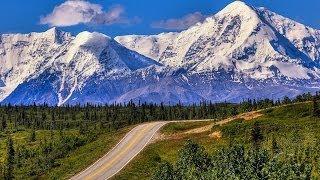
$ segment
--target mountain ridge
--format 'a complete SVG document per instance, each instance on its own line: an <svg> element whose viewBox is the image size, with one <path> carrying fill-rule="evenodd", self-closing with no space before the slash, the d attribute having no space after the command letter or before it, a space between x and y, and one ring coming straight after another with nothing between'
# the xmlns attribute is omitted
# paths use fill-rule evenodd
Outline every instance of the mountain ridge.
<svg viewBox="0 0 320 180"><path fill-rule="evenodd" d="M0 75L1 79L0 96L1 103L21 104L46 103L53 105L95 103L93 104L118 103L124 103L131 100L135 101L172 104L180 102L186 104L195 103L201 101L211 101L215 102L224 101L236 102L249 98L269 98L276 99L285 96L292 97L304 92L314 92L319 90L320 74L320 31L286 18L264 8L256 8L239 1L234 1L216 14L182 32L162 33L158 35L140 35L118 36L113 39L103 34L95 32L81 32L77 36L73 36L69 33L53 28L43 33L1 35L0 48L0 60L6 63L0 64Z"/></svg>
<svg viewBox="0 0 320 180"><path fill-rule="evenodd" d="M194 55L196 53L189 50L196 49L193 51L196 51L197 48L201 50L207 47L202 47L198 46L192 47L196 41L203 46L206 43L211 43L215 41L222 41L217 47L218 49L211 50L223 54L216 58L210 58L209 60L215 59L215 62L206 62L197 67L201 70L206 70L204 65L210 63L217 66L221 63L225 63L226 66L232 65L233 62L228 62L228 60L234 59L238 60L247 56L256 48L256 44L265 43L264 50L268 48L271 50L266 54L268 55L280 56L283 54L290 56L297 54L309 63L319 67L319 63L313 63L319 61L315 59L311 62L309 57L316 58L318 57L320 36L315 38L319 41L313 47L317 48L312 50L316 52L313 54L306 52L300 52L307 48L298 46L296 49L292 43L296 39L292 38L288 38L292 41L288 41L270 25L266 20L262 18L260 14L262 10L251 7L240 1L235 1L219 12L215 15L207 18L204 23L199 23L191 28L180 33L177 41L181 41L181 43L172 41L172 47L168 46L168 50L163 52L159 60L161 62L170 66L181 66L183 59L195 59L199 62L199 57L195 58L191 56L187 57L187 53ZM237 43L239 47L235 47L234 40L228 38L228 32L224 31L221 37L221 32L215 35L205 36L208 31L212 31L217 23L214 21L224 21L229 15L233 17L227 25L241 21L248 24L242 26L246 28L250 27L249 31L239 26L236 28L242 28L241 31L242 38L238 38ZM250 36L254 33L259 33L260 28L264 28L265 33L270 33L265 37L260 35L259 39L253 39L249 47L241 47L241 44L245 44L245 41L250 41ZM131 44L128 41L123 44L120 37L116 37L119 43L121 43L128 48L136 51L147 56L148 55L138 49L134 49L132 44L136 41L134 39ZM222 50L225 49L232 49L232 47L235 51L231 58L225 57L232 53ZM227 43L228 46L218 46L224 41L228 41L231 40L231 43ZM292 53L281 52L283 50L287 50L285 49L296 51ZM176 58L168 57L174 54L180 54L180 56ZM172 53L172 48L176 47L181 48L173 52ZM268 42L259 41L260 39L271 38L271 39L264 40ZM289 60L298 60L300 59L288 57ZM194 37L196 40L190 42L190 37ZM259 59L266 59L266 55L259 57ZM265 9L266 14L274 13ZM205 59L209 56L205 54L201 58ZM311 29L317 36L318 31ZM184 49L182 48L186 43L189 43ZM279 47L278 42L282 43L283 45ZM280 16L278 18L288 20L281 16ZM215 40L220 35L221 39ZM243 53L243 51L250 51L247 53ZM233 30L231 26L226 26L232 29L229 30ZM138 37L143 40L143 36ZM219 61L219 59L227 59L225 60ZM239 16L243 16L244 18L239 18ZM303 41L302 38L298 43ZM204 28L205 32L201 32ZM295 22L292 23L301 25ZM218 65L213 63L218 62ZM202 42L200 38L204 39ZM305 54L309 55L307 58ZM231 38L236 38L238 37L230 37ZM182 41L181 38L185 38ZM236 49L238 48L244 48L242 49ZM207 52L211 52L209 49ZM243 21L247 19L250 20Z"/></svg>

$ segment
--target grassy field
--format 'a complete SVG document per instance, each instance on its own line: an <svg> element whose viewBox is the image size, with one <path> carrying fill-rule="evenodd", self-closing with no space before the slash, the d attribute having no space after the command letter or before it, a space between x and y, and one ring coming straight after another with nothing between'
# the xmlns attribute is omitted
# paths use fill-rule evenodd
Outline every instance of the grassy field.
<svg viewBox="0 0 320 180"><path fill-rule="evenodd" d="M231 122L221 126L213 126L210 130L197 133L182 133L196 128L208 126L208 122L203 123L199 122L193 123L171 123L162 129L160 139L154 143L150 145L129 164L121 173L114 177L114 179L149 179L157 168L161 161L175 162L178 156L179 151L183 146L187 139L191 139L196 142L205 147L209 154L214 155L218 150L231 144L242 144L246 147L252 146L251 139L251 130L256 120L260 124L264 139L261 146L265 149L271 149L273 139L275 139L284 153L289 154L293 154L300 150L308 149L309 148L313 149L312 153L313 163L313 174L315 178L320 178L319 174L320 164L318 159L320 156L320 152L314 151L314 149L320 149L320 119L311 116L312 107L310 103L292 105L266 110L261 112L263 115L252 120L237 119Z"/></svg>
<svg viewBox="0 0 320 180"><path fill-rule="evenodd" d="M174 164L178 158L179 152L189 138L204 147L207 152L213 156L222 148L228 147L232 144L241 144L248 148L252 146L251 135L255 122L259 122L264 138L262 142L261 147L268 150L272 149L272 143L275 139L284 153L289 155L309 149L311 150L313 170L312 173L315 178L319 178L320 162L319 164L320 150L320 119L312 117L312 103L294 104L238 116L232 119L234 121L221 125L214 125L216 122L191 122L171 123L165 126L157 136L157 139L145 149L117 175L112 179L150 179L158 167L161 162L167 161ZM32 129L17 128L13 128L13 124L9 124L6 132L0 132L0 165L5 163L7 143L7 136L9 135L13 138L15 153L15 163L14 174L16 179L66 179L78 172L86 168L110 150L133 126L129 126L118 130L106 129L102 129L98 126L90 126L83 134L77 129L61 130L35 130L36 137L34 141L30 139L32 133Z"/></svg>
<svg viewBox="0 0 320 180"><path fill-rule="evenodd" d="M132 127L128 127L115 131L107 132L103 132L98 135L91 142L86 142L82 145L74 150L70 150L68 154L67 154L55 161L55 165L51 168L47 169L44 167L39 168L43 170L43 174L39 177L38 175L37 179L66 179L72 176L76 173L84 169L90 165L110 150ZM20 148L27 149L28 159L29 162L20 162L25 166L19 166L19 162L17 162L17 168L15 168L15 175L17 179L33 179L32 174L32 168L34 168L33 164L37 164L39 160L31 157L30 152L34 152L37 157L38 150L41 145L47 142L53 142L58 141L61 137L61 131L46 131L42 130L36 131L36 141L32 142L29 141L30 133L31 132L22 130L15 132L11 133L12 138L14 142L15 149ZM0 162L4 162L6 155L6 137L2 136L0 139ZM64 130L62 132L64 137L76 138L81 137L78 130ZM26 152L22 150L21 152Z"/></svg>

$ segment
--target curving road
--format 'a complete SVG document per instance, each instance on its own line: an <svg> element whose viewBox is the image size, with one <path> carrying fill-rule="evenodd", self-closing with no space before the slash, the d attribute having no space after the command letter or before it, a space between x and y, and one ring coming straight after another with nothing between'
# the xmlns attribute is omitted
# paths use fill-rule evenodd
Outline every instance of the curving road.
<svg viewBox="0 0 320 180"><path fill-rule="evenodd" d="M129 163L138 153L144 149L144 148L150 141L156 132L167 123L176 122L188 122L213 121L213 119L209 119L205 120L194 120L176 121L158 122L154 122L142 124L137 126L130 131L111 151L96 162L88 168L77 175L71 178L71 180L104 180L110 178L117 173ZM228 123L236 119L241 118L251 118L259 115L260 114L255 114L267 109L272 109L277 107L268 108L256 111L244 113L239 115L216 122L212 125L220 125Z"/></svg>
<svg viewBox="0 0 320 180"><path fill-rule="evenodd" d="M96 162L88 168L77 175L71 178L71 180L104 180L110 178L118 172L138 154L149 142L157 131L168 122L153 122L139 125L131 130L111 151Z"/></svg>

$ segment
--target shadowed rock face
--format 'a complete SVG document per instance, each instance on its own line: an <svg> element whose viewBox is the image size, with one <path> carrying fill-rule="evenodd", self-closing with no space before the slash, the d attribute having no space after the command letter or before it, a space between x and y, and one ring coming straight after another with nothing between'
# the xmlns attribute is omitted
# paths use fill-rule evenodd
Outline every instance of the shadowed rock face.
<svg viewBox="0 0 320 180"><path fill-rule="evenodd" d="M203 100L216 102L227 101L237 102L249 98L269 98L276 99L286 96L292 97L304 92L314 92L319 90L320 64L320 31L308 27L263 8L257 8L251 7L240 1L235 1L219 12L185 31L174 33L165 33L149 36L141 36L133 35L116 37L115 40L100 33L82 32L75 37L54 28L42 33L1 35L0 42L0 100L4 103L20 104L45 103L53 105L94 103L98 104L134 101L172 104L180 102L186 104L194 103Z"/></svg>

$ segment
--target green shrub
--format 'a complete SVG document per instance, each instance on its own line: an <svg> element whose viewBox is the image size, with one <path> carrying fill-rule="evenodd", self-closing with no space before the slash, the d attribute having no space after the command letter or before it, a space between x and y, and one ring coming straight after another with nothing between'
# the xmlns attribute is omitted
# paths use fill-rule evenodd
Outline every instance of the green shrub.
<svg viewBox="0 0 320 180"><path fill-rule="evenodd" d="M220 150L210 158L204 150L204 148L191 141L187 141L184 147L180 150L178 159L175 166L167 162L162 163L158 168L153 177L156 180L161 179L165 180L178 179L209 179L207 180L216 179L312 179L312 170L313 168L309 149L301 149L293 155L289 154L275 154L267 150L263 149L250 148L246 149L241 145L235 145Z"/></svg>

